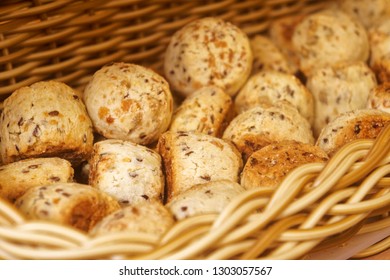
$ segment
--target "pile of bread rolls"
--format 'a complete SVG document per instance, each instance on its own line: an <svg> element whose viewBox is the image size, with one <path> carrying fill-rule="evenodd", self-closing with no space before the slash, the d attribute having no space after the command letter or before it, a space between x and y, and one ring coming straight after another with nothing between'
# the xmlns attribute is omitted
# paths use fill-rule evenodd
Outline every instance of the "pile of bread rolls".
<svg viewBox="0 0 390 280"><path fill-rule="evenodd" d="M325 162L347 142L361 138L375 138L384 126L390 122L390 6L389 1L345 0L339 6L304 16L300 15L273 22L268 34L259 34L250 38L237 26L218 18L208 17L191 22L174 34L166 50L163 75L143 66L117 61L96 71L82 93L61 82L43 81L18 89L4 101L0 119L0 197L14 204L27 219L40 219L69 225L94 235L117 231L132 231L162 235L177 221L195 215L221 212L232 199L249 189L267 187L276 188L291 170L306 163Z"/></svg>

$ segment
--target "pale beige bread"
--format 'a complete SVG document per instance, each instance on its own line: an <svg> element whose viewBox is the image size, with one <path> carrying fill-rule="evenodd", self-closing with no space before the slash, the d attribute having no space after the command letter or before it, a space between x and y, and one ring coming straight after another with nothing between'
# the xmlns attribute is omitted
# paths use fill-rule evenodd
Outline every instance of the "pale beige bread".
<svg viewBox="0 0 390 280"><path fill-rule="evenodd" d="M235 99L235 107L237 112L241 113L251 108L255 107L264 102L273 104L282 100L287 101L297 108L300 114L308 120L311 125L314 119L314 111L313 96L297 77L293 75L270 70L268 71L262 71L250 77Z"/></svg>
<svg viewBox="0 0 390 280"><path fill-rule="evenodd" d="M105 234L115 232L132 232L153 234L161 237L174 223L174 218L167 208L159 200L151 200L149 201L140 201L132 205L130 205L116 211L105 217L91 229L90 233L92 236Z"/></svg>
<svg viewBox="0 0 390 280"><path fill-rule="evenodd" d="M318 69L309 77L306 84L309 91L313 94L314 100L314 108L315 116L313 128L314 136L317 137L325 126L340 114L348 111L365 108L370 91L377 85L375 75L371 69L363 62L349 63L326 67Z"/></svg>
<svg viewBox="0 0 390 280"><path fill-rule="evenodd" d="M244 161L255 151L260 149L274 142L279 142L285 140L293 140L305 143L314 143L314 140L309 122L288 102L279 102L273 105L264 103L246 111L240 114L232 120L224 132L223 139L233 142L238 149L242 154Z"/></svg>
<svg viewBox="0 0 390 280"><path fill-rule="evenodd" d="M240 181L241 185L246 189L250 189L264 187L274 187L276 188L289 173L296 168L307 163L320 162L326 162L328 159L328 155L319 147L312 144L308 144L295 141L286 140L278 143L271 144L255 152L250 156L243 169Z"/></svg>
<svg viewBox="0 0 390 280"><path fill-rule="evenodd" d="M251 73L253 58L249 39L245 33L236 26L219 18L209 17L205 17L191 22L180 29L172 36L165 54L164 67L164 72L167 79L175 92L183 96L186 96L203 86L214 85L220 87L230 96L234 96L244 83Z"/></svg>
<svg viewBox="0 0 390 280"><path fill-rule="evenodd" d="M14 92L4 102L4 108L0 118L0 133L1 137L0 150L2 159L4 163L10 163L19 160L32 157L58 157L66 159L75 164L77 164L87 159L92 151L93 137L92 124L84 105L81 100L72 88L61 82L53 81L42 81L20 88Z"/></svg>
<svg viewBox="0 0 390 280"><path fill-rule="evenodd" d="M181 132L166 132L160 139L158 143L158 149L163 159L165 170L167 185L167 201L193 186L193 185L215 181L224 179L238 182L239 177L243 164L241 156L233 144L229 142L216 137L205 134L190 132L183 133Z"/></svg>
<svg viewBox="0 0 390 280"><path fill-rule="evenodd" d="M167 82L163 77L151 70L142 66L123 62L119 62L104 66L94 73L93 77L84 90L84 100L89 114L97 132L107 138L111 138L131 141L140 144L146 145L156 141L161 134L167 130L173 113L173 101L169 86Z"/></svg>
<svg viewBox="0 0 390 280"><path fill-rule="evenodd" d="M310 15L306 16L303 21L296 26L292 39L294 49L299 59L299 66L301 70L306 76L310 76L315 69L336 65L340 63L349 63L361 61L367 61L369 54L369 45L367 33L362 24L349 15L337 9L326 9Z"/></svg>
<svg viewBox="0 0 390 280"><path fill-rule="evenodd" d="M367 28L369 28L376 23L377 20L386 16L390 16L390 1L386 0L342 0L337 2L342 10L350 15L354 17L358 20Z"/></svg>
<svg viewBox="0 0 390 280"><path fill-rule="evenodd" d="M162 164L160 155L156 152L144 146L128 141L111 139L95 143L93 152L89 162L90 166L89 171L89 185L90 185L114 197L122 205L126 205L133 204L139 201L153 199L162 199L164 191L164 176L162 170Z"/></svg>
<svg viewBox="0 0 390 280"><path fill-rule="evenodd" d="M390 82L388 82L379 85L370 91L367 103L367 108L372 109L377 109L385 112L390 113Z"/></svg>
<svg viewBox="0 0 390 280"><path fill-rule="evenodd" d="M255 35L250 41L252 50L253 58L252 75L262 71L272 70L275 71L292 74L294 73L293 67L289 63L287 58L285 55L268 36L262 35Z"/></svg>
<svg viewBox="0 0 390 280"><path fill-rule="evenodd" d="M207 86L197 90L186 98L180 105L174 113L169 130L175 132L197 132L219 137L223 132L227 125L234 116L234 109L233 102L230 96L225 93L222 89L214 86Z"/></svg>
<svg viewBox="0 0 390 280"><path fill-rule="evenodd" d="M22 195L30 188L37 186L41 186L61 182L73 182L74 171L69 161L59 158L33 158L19 161L4 165L0 167L0 197L1 197L13 202Z"/></svg>
<svg viewBox="0 0 390 280"><path fill-rule="evenodd" d="M69 225L78 229L85 231L89 230L104 217L120 208L119 203L114 199L108 195L91 186L77 183L57 183L52 185L39 186L28 189L24 194L16 200L15 205L24 216L30 220L43 220L61 224Z"/></svg>
<svg viewBox="0 0 390 280"><path fill-rule="evenodd" d="M390 17L385 17L379 21L369 29L369 36L371 52L369 64L375 73L377 77L379 83L390 82Z"/></svg>
<svg viewBox="0 0 390 280"><path fill-rule="evenodd" d="M288 62L290 69L295 73L299 71L299 60L297 55L293 47L292 41L292 37L295 29L298 24L304 19L305 15L301 14L295 14L297 15L286 16L276 19L271 22L268 30L268 34L270 38L278 48L285 56Z"/></svg>
<svg viewBox="0 0 390 280"><path fill-rule="evenodd" d="M375 139L384 127L390 124L390 114L376 109L361 109L344 113L340 115L328 124L324 128L318 138L316 144L325 151L328 155L332 156L336 152L344 145L349 142L356 139Z"/></svg>
<svg viewBox="0 0 390 280"><path fill-rule="evenodd" d="M217 181L209 182L203 184L199 184L192 187L178 195L172 198L170 202L165 205L173 214L176 220L181 220L195 215L215 213L217 214L223 211L228 204L246 190L239 184L239 183L227 180L221 180Z"/></svg>

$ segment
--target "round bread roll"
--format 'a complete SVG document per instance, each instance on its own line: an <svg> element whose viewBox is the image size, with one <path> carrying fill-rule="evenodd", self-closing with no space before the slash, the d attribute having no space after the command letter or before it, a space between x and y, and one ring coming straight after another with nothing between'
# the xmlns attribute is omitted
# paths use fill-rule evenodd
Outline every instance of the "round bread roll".
<svg viewBox="0 0 390 280"><path fill-rule="evenodd" d="M73 181L74 171L70 163L66 160L58 158L34 158L30 159L27 159L5 165L0 167L0 197L1 197L13 202L27 191L29 188L62 182L64 183Z"/></svg>
<svg viewBox="0 0 390 280"><path fill-rule="evenodd" d="M368 58L369 54L369 46L367 33L362 24L347 14L335 9L328 9L309 15L301 22L296 27L292 39L294 48L299 58L299 64L302 71L306 76L310 76L315 69L333 65L340 63L356 62L361 61L365 62Z"/></svg>
<svg viewBox="0 0 390 280"><path fill-rule="evenodd" d="M135 143L146 145L151 143L157 140L161 134L167 130L173 113L173 101L169 86L165 79L151 70L138 65L123 63L112 63L114 64L104 66L94 74L91 80L86 87L84 93L84 100L89 114L97 132L107 138L112 138L131 141Z"/></svg>
<svg viewBox="0 0 390 280"><path fill-rule="evenodd" d="M214 136L220 137L227 125L234 116L233 102L230 96L225 93L222 89L214 86L207 86L195 91L195 92L187 97L181 104L174 113L172 120L171 125L169 130L173 132L196 132L203 133Z"/></svg>
<svg viewBox="0 0 390 280"><path fill-rule="evenodd" d="M371 109L361 109L344 113L340 115L328 124L322 131L317 140L316 145L323 149L327 154L331 156L336 152L344 145L349 142L356 139L375 139L381 131L383 127L390 123L390 114L379 110Z"/></svg>
<svg viewBox="0 0 390 280"><path fill-rule="evenodd" d="M135 203L141 200L156 199L162 199L164 188L164 177L162 171L162 164L160 155L156 152L146 147L127 141L111 139L95 143L92 156L89 162L90 166L89 171L89 185L99 189L117 199L121 205L126 205Z"/></svg>
<svg viewBox="0 0 390 280"><path fill-rule="evenodd" d="M185 218L201 214L218 213L222 212L223 210L232 200L245 191L245 190L241 185L236 182L225 180L220 180L193 186L187 190L173 198L166 206L173 214L177 221Z"/></svg>
<svg viewBox="0 0 390 280"><path fill-rule="evenodd" d="M325 162L328 160L328 156L320 147L313 145L289 140L271 144L253 153L249 158L245 165L241 174L241 185L246 189L251 189L261 187L277 187L287 175L292 170L306 163L321 162Z"/></svg>
<svg viewBox="0 0 390 280"><path fill-rule="evenodd" d="M314 143L314 139L312 133L309 122L303 117L299 113L296 108L291 105L287 102L280 102L272 105L264 103L246 111L240 114L232 120L224 132L223 139L233 142L238 149L242 154L244 161L255 151L274 142L279 142L285 140L293 140L305 143Z"/></svg>
<svg viewBox="0 0 390 280"><path fill-rule="evenodd" d="M315 137L318 137L321 131L326 125L340 114L348 111L365 108L366 106L369 93L377 84L375 75L369 67L363 62L356 62L358 63L344 64L331 67L331 66L319 69L313 72L313 75L308 78L307 83L307 87L314 97L314 104L315 118L313 128Z"/></svg>
<svg viewBox="0 0 390 280"><path fill-rule="evenodd" d="M0 150L2 159L4 163L9 163L23 159L33 157L58 157L66 159L75 164L77 164L87 159L92 151L93 139L92 124L84 105L74 90L62 82L52 81L44 81L35 83L30 86L23 87L15 91L4 102L4 108L0 120L0 133L1 137Z"/></svg>
<svg viewBox="0 0 390 280"><path fill-rule="evenodd" d="M372 109L377 109L385 112L390 113L390 82L379 85L370 91L367 104L367 108Z"/></svg>
<svg viewBox="0 0 390 280"><path fill-rule="evenodd" d="M297 108L300 114L308 120L310 124L313 122L314 116L314 111L313 98L311 94L298 78L291 74L282 73L274 71L263 71L253 76L251 76L236 97L235 102L236 112L241 113L251 108L255 107L264 102L273 104L281 100L287 101Z"/></svg>
<svg viewBox="0 0 390 280"><path fill-rule="evenodd" d="M371 27L379 19L390 15L390 1L386 0L339 0L339 6L342 10L355 18L360 21L367 28Z"/></svg>
<svg viewBox="0 0 390 280"><path fill-rule="evenodd" d="M257 73L261 71L268 71L266 70L276 71L284 73L293 74L294 72L293 68L289 63L286 57L270 38L266 36L260 35L256 35L250 40L252 51L253 56L253 60L252 75Z"/></svg>
<svg viewBox="0 0 390 280"><path fill-rule="evenodd" d="M69 225L78 229L85 231L89 230L104 217L121 207L116 200L100 191L90 186L76 183L57 183L50 185L33 187L29 189L20 197L16 200L15 205L27 218L32 220L36 219L41 220L45 220L57 223Z"/></svg>
<svg viewBox="0 0 390 280"><path fill-rule="evenodd" d="M193 186L194 185L224 179L237 182L243 165L241 155L233 145L226 141L210 135L192 132L184 133L165 132L159 140L158 145L158 151L162 156L165 168L167 185L167 201Z"/></svg>
<svg viewBox="0 0 390 280"><path fill-rule="evenodd" d="M116 211L105 217L91 229L90 234L93 235L101 235L113 232L133 232L153 234L161 237L174 223L174 218L167 208L160 201L154 200L148 201L140 201L132 205L124 207Z"/></svg>
<svg viewBox="0 0 390 280"><path fill-rule="evenodd" d="M164 69L165 75L173 89L183 96L187 96L201 87L211 85L215 85L221 88L230 96L234 96L244 83L251 73L253 59L249 40L246 34L236 26L219 18L208 17L193 21L176 32L172 37L165 54Z"/></svg>
<svg viewBox="0 0 390 280"><path fill-rule="evenodd" d="M379 83L390 82L390 18L386 17L377 22L373 27L369 29L369 34L371 53L369 65L372 68L376 75Z"/></svg>

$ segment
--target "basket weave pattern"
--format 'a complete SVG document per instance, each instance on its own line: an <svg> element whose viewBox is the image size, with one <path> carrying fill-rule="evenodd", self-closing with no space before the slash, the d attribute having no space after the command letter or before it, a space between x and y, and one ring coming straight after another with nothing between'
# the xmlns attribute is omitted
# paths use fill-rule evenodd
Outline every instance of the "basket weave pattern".
<svg viewBox="0 0 390 280"><path fill-rule="evenodd" d="M41 221L28 221L10 204L0 199L0 258L9 259L181 259L295 259L304 258L310 253L345 242L351 237L379 231L390 227L390 126L387 126L376 140L357 140L346 145L327 163L306 164L290 173L277 189L266 188L248 191L230 203L222 213L196 216L177 222L162 238L146 234L115 233L94 237L69 227ZM122 0L110 1L74 1L70 0L56 1L41 0L27 1L4 0L0 7L0 101L18 88L42 80L56 79L81 90L92 74L103 65L115 61L132 62L150 67L161 72L164 51L172 34L182 26L195 19L207 16L217 16L230 21L242 28L249 36L266 31L271 21L298 13L307 13L324 7L330 1L300 0L274 0L252 1L225 0L217 1ZM375 254L390 247L390 238L386 238L352 257L361 258Z"/></svg>

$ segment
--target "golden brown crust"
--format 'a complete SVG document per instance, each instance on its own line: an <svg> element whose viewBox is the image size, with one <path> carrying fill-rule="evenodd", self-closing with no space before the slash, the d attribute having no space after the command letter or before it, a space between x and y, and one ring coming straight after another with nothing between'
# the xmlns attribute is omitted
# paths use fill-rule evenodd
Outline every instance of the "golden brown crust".
<svg viewBox="0 0 390 280"><path fill-rule="evenodd" d="M327 154L317 146L302 143L295 141L281 141L283 142L271 144L253 153L248 159L241 175L241 184L244 188L249 189L259 187L277 187L290 171L306 163L319 162L326 162L328 158Z"/></svg>
<svg viewBox="0 0 390 280"><path fill-rule="evenodd" d="M379 110L371 109L363 109L352 111L342 114L327 125L322 131L315 144L321 147L321 148L331 156L345 144L356 139L375 139L386 125L390 124L390 114Z"/></svg>
<svg viewBox="0 0 390 280"><path fill-rule="evenodd" d="M76 183L58 183L50 185L33 187L29 189L20 197L16 200L15 205L28 219L32 219L45 220L57 223L70 225L81 230L87 231L90 229L105 216L120 208L120 206L117 201L108 195L90 186Z"/></svg>
<svg viewBox="0 0 390 280"><path fill-rule="evenodd" d="M27 191L28 189L33 187L62 182L71 182L73 179L74 171L69 161L59 158L38 158L34 159L27 159L5 165L0 167L0 196L12 202L13 202Z"/></svg>

